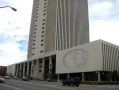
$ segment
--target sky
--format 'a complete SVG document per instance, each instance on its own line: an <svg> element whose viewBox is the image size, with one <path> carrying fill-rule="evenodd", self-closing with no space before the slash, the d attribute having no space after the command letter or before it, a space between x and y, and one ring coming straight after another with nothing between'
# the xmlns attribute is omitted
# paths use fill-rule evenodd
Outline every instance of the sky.
<svg viewBox="0 0 119 90"><path fill-rule="evenodd" d="M17 9L16 13L9 8L0 8L0 65L2 65L4 66L27 60L27 54L28 42L30 27L31 18L32 6L33 0L0 0L0 7L5 6L11 6ZM119 46L119 40L118 42L119 34L119 0L88 0L89 18L89 23L90 37L90 41L92 41L100 39L104 40L117 45Z"/></svg>

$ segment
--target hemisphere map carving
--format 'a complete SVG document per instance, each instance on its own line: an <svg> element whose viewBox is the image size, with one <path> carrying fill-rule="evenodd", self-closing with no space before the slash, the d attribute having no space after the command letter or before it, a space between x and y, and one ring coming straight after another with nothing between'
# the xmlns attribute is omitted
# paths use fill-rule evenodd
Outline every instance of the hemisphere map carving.
<svg viewBox="0 0 119 90"><path fill-rule="evenodd" d="M86 63L88 59L88 52L86 50L82 49L77 49L70 51L64 55L63 59L63 63L65 67L70 68L78 68L86 64Z"/></svg>

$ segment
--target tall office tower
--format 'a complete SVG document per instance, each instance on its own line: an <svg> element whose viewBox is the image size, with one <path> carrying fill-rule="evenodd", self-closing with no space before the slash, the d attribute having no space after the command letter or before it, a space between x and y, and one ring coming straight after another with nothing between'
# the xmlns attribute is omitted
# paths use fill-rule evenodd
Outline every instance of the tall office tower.
<svg viewBox="0 0 119 90"><path fill-rule="evenodd" d="M50 51L61 50L62 50L76 46L89 42L89 30L88 11L88 7L87 0L34 0L33 2L33 6L31 24L30 33L29 37L28 54L27 58L31 58L33 56L37 57L41 55Z"/></svg>

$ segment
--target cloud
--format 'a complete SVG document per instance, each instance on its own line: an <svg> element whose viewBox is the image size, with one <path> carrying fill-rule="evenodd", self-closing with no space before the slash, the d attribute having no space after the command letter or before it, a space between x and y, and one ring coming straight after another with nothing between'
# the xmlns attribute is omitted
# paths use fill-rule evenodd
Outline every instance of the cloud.
<svg viewBox="0 0 119 90"><path fill-rule="evenodd" d="M0 14L1 12L0 17L0 65L7 65L11 64L25 60L26 60L27 56L28 39L30 27L31 14L32 8L32 4L33 0L4 0L0 1L1 2L2 2L1 6L11 6L17 9L17 12L12 11L10 8L4 8L0 9Z"/></svg>
<svg viewBox="0 0 119 90"><path fill-rule="evenodd" d="M89 16L90 32L90 37L91 41L97 40L98 39L102 39L106 41L110 42L114 44L119 45L119 42L117 40L118 35L119 31L118 32L119 24L118 26L119 22L119 9L118 11L119 5L119 0L96 0L96 2L92 2L91 4L90 0L89 1Z"/></svg>
<svg viewBox="0 0 119 90"><path fill-rule="evenodd" d="M21 61L26 60L27 53L28 39L30 27L30 25L32 6L33 0L0 0L0 6L9 5L14 7L17 9L17 13L13 11L9 8L0 9L0 65L6 65ZM117 39L118 38L119 30L118 32L119 24L119 9L118 11L119 5L119 0L88 0L89 5L89 15L90 33L90 37L91 41L97 40L98 39L102 39L108 41L117 45L119 45L119 43Z"/></svg>
<svg viewBox="0 0 119 90"><path fill-rule="evenodd" d="M26 56L26 51L20 50L19 48L20 46L21 45L15 42L8 42L6 43L0 44L0 64L3 63L1 64L6 65L14 63L25 60Z"/></svg>

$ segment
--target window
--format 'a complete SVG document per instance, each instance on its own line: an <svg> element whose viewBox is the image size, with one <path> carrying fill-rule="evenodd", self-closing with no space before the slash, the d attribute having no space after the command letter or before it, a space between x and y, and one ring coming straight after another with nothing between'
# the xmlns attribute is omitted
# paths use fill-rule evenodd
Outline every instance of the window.
<svg viewBox="0 0 119 90"><path fill-rule="evenodd" d="M43 40L42 38L41 42L45 41Z"/></svg>
<svg viewBox="0 0 119 90"><path fill-rule="evenodd" d="M38 71L41 72L41 70Z"/></svg>
<svg viewBox="0 0 119 90"><path fill-rule="evenodd" d="M37 35L34 35L34 39L36 36Z"/></svg>
<svg viewBox="0 0 119 90"><path fill-rule="evenodd" d="M40 53L43 53L43 50L41 50Z"/></svg>
<svg viewBox="0 0 119 90"><path fill-rule="evenodd" d="M43 4L46 5L46 3Z"/></svg>
<svg viewBox="0 0 119 90"><path fill-rule="evenodd" d="M42 20L45 21L45 19Z"/></svg>
<svg viewBox="0 0 119 90"><path fill-rule="evenodd" d="M36 7L39 8L39 6ZM37 3L37 5L38 5L38 4Z"/></svg>
<svg viewBox="0 0 119 90"><path fill-rule="evenodd" d="M40 45L43 46L43 44Z"/></svg>
<svg viewBox="0 0 119 90"><path fill-rule="evenodd" d="M37 21L37 19L34 20Z"/></svg>
<svg viewBox="0 0 119 90"><path fill-rule="evenodd" d="M47 14L45 13L42 15L45 16Z"/></svg>
<svg viewBox="0 0 119 90"><path fill-rule="evenodd" d="M37 30L37 28L35 28L33 29Z"/></svg>
<svg viewBox="0 0 119 90"><path fill-rule="evenodd" d="M37 11L36 16L38 13Z"/></svg>
<svg viewBox="0 0 119 90"><path fill-rule="evenodd" d="M43 30L45 27L42 27Z"/></svg>
<svg viewBox="0 0 119 90"><path fill-rule="evenodd" d="M43 7L46 8L46 6Z"/></svg>
<svg viewBox="0 0 119 90"><path fill-rule="evenodd" d="M40 37L44 37L44 35L43 35Z"/></svg>
<svg viewBox="0 0 119 90"><path fill-rule="evenodd" d="M36 4L39 5L39 3Z"/></svg>
<svg viewBox="0 0 119 90"><path fill-rule="evenodd" d="M41 32L44 33L44 31Z"/></svg>
<svg viewBox="0 0 119 90"><path fill-rule="evenodd" d="M45 12L47 10L45 9L42 11Z"/></svg>
<svg viewBox="0 0 119 90"><path fill-rule="evenodd" d="M42 25L45 25L45 23L42 23Z"/></svg>
<svg viewBox="0 0 119 90"><path fill-rule="evenodd" d="M41 65L38 67L41 68L43 66Z"/></svg>
<svg viewBox="0 0 119 90"><path fill-rule="evenodd" d="M37 16L34 18L38 18L38 16Z"/></svg>
<svg viewBox="0 0 119 90"><path fill-rule="evenodd" d="M40 63L42 63L41 59L39 62ZM41 65L40 64L40 66L41 66Z"/></svg>

